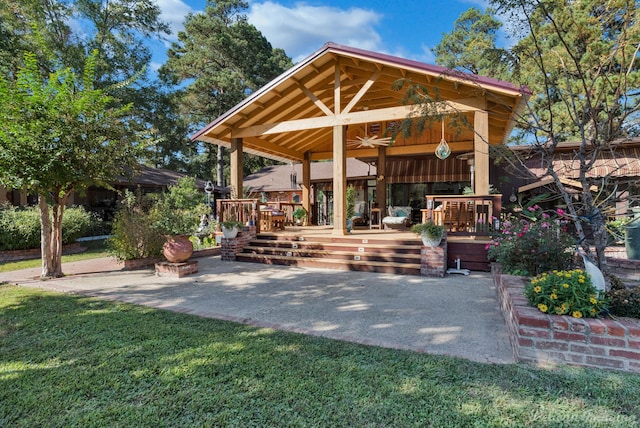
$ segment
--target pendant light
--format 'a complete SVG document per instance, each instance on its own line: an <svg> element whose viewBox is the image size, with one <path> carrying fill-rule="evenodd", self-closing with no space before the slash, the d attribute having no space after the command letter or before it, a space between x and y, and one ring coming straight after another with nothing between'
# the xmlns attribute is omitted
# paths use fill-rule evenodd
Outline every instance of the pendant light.
<svg viewBox="0 0 640 428"><path fill-rule="evenodd" d="M447 158L451 153L451 150L445 139L444 134L444 118L442 121L442 138L440 142L435 151L435 155L440 159L443 160Z"/></svg>

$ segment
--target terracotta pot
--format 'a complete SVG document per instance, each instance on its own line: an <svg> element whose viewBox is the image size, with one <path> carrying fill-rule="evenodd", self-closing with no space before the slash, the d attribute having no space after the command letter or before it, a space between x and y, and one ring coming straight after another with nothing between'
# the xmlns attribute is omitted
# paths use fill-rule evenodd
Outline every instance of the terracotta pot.
<svg viewBox="0 0 640 428"><path fill-rule="evenodd" d="M193 252L193 245L188 236L186 235L177 235L166 238L168 239L163 246L163 254L168 261L172 263L179 263L187 261L191 256Z"/></svg>

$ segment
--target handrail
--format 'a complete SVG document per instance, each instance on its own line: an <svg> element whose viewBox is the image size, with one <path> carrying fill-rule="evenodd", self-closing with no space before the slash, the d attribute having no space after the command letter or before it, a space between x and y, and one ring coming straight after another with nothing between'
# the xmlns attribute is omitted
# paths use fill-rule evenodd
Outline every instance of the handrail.
<svg viewBox="0 0 640 428"><path fill-rule="evenodd" d="M438 224L445 226L448 235L457 236L489 236L492 232L495 219L500 218L502 195L495 194L493 195L426 195L427 209L423 211L423 222L429 218Z"/></svg>
<svg viewBox="0 0 640 428"><path fill-rule="evenodd" d="M258 213L259 199L216 199L216 205L218 217L218 221L221 222L228 220L236 220L244 224L252 224L256 226L258 234L260 232L259 211Z"/></svg>

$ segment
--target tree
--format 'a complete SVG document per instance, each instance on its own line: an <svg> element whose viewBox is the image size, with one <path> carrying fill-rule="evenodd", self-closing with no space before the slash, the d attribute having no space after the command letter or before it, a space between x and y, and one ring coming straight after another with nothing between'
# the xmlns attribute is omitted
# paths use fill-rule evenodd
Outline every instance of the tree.
<svg viewBox="0 0 640 428"><path fill-rule="evenodd" d="M585 252L606 272L606 259L603 253L607 243L606 222L607 211L617 200L604 192L594 193L590 190L593 183L589 173L601 153L610 152L615 154L617 142L638 134L640 71L638 60L640 45L640 27L636 2L629 0L536 0L532 1L510 0L494 0L490 3L504 16L518 41L509 51L515 60L510 71L513 81L528 87L533 92L523 113L512 112L517 122L518 137L528 145L531 153L544 159L548 176L552 177ZM581 188L579 199L574 198L561 180L559 172L554 169L553 156L560 142L572 141L578 144L575 157L579 165L576 171ZM586 241L585 225L593 231L593 242ZM609 183L606 176L598 185L602 189ZM512 159L513 165L523 165L523 159ZM594 244L596 251L595 256L591 253L589 244ZM468 34L467 41L476 39Z"/></svg>
<svg viewBox="0 0 640 428"><path fill-rule="evenodd" d="M38 195L41 221L42 278L63 276L61 264L62 244L61 228L66 200L72 191L84 189L91 185L105 186L119 175L128 175L138 163L138 156L149 142L130 115L130 106L114 106L112 98L93 86L96 55L89 56L83 76L76 76L69 67L53 72L43 80L35 54L25 54L24 66L19 67L15 81L0 75L0 185L10 188L21 188Z"/></svg>
<svg viewBox="0 0 640 428"><path fill-rule="evenodd" d="M244 12L248 7L247 1L227 0L217 1L209 0L204 13L193 14L188 16L185 22L185 31L178 34L178 42L173 44L168 53L168 61L160 70L161 77L167 82L184 86L180 102L181 113L188 117L194 127L202 127L240 102L248 95L270 81L291 66L291 61L281 49L274 49L262 34L248 22ZM207 152L204 158L211 171L222 154L220 146L214 153L213 146L207 144L202 150ZM246 165L255 164L254 168L259 168L267 164L264 160L247 159ZM224 185L218 180L218 185Z"/></svg>
<svg viewBox="0 0 640 428"><path fill-rule="evenodd" d="M432 50L436 56L436 63L448 68L485 76L491 76L496 78L509 80L511 58L509 52L505 49L497 47L496 40L498 32L502 27L502 23L495 15L495 10L490 8L483 12L476 8L470 8L455 21L453 31L447 34L443 34L442 41Z"/></svg>

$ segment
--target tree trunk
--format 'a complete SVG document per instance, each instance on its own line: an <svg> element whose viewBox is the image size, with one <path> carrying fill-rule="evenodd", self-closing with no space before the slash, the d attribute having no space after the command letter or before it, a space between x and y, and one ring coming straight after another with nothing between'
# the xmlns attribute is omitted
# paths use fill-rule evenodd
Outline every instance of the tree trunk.
<svg viewBox="0 0 640 428"><path fill-rule="evenodd" d="M49 206L44 196L39 196L40 219L41 227L41 248L42 266L41 279L58 278L64 276L62 269L62 220L64 212L64 207L69 191L61 198L54 198L54 203L51 209L52 216L50 217Z"/></svg>
<svg viewBox="0 0 640 428"><path fill-rule="evenodd" d="M49 214L49 207L44 196L40 195L38 198L38 202L40 211L41 237L41 256L42 264L41 279L52 278L53 269L52 265L53 261L50 256L51 224Z"/></svg>
<svg viewBox="0 0 640 428"><path fill-rule="evenodd" d="M223 147L221 146L217 146L217 178L216 176L217 183L215 183L219 186L224 187L224 154Z"/></svg>

